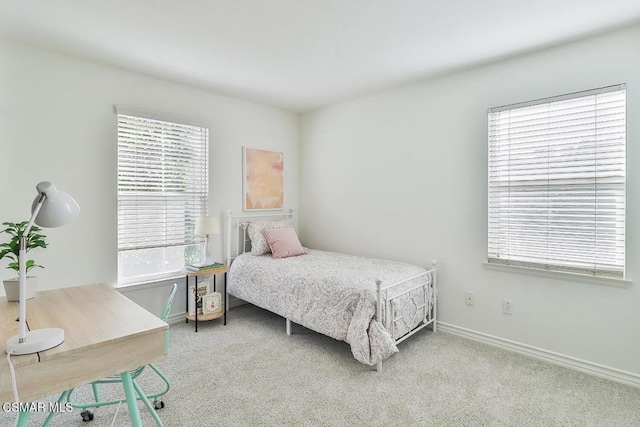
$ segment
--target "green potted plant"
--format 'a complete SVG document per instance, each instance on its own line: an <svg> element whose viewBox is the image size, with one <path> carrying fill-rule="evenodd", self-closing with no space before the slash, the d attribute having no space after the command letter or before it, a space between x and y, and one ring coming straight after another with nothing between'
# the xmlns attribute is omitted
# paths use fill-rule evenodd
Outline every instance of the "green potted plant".
<svg viewBox="0 0 640 427"><path fill-rule="evenodd" d="M9 262L7 268L14 270L19 274L19 241L23 234L28 222L24 221L19 223L5 222L1 224L6 228L0 231L0 234L5 233L10 236L10 241L0 244L0 259L8 258ZM35 248L46 248L45 235L41 234L41 229L33 224L27 237L27 252ZM27 299L34 297L37 286L37 277L27 275L34 268L44 268L42 265L36 264L34 260L30 259L26 261L27 281ZM19 301L19 277L3 281L8 301Z"/></svg>

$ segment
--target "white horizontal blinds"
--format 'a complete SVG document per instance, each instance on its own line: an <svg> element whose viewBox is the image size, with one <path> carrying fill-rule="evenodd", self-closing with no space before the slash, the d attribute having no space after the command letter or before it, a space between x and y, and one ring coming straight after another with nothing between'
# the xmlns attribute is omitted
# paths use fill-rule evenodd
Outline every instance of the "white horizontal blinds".
<svg viewBox="0 0 640 427"><path fill-rule="evenodd" d="M208 190L208 144L209 136L207 128L151 119L118 113L118 247L120 251L127 250L184 245L193 243L193 233L196 217L206 215Z"/></svg>
<svg viewBox="0 0 640 427"><path fill-rule="evenodd" d="M626 92L624 84L596 90L489 110L489 171L488 258L490 262L573 272L605 277L624 277L625 251L625 169L626 147Z"/></svg>

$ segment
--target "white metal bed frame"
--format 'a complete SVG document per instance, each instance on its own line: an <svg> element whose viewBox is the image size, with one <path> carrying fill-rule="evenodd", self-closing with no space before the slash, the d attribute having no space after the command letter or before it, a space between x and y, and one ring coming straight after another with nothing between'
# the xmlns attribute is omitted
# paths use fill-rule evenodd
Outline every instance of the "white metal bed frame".
<svg viewBox="0 0 640 427"><path fill-rule="evenodd" d="M419 274L385 286L380 279L376 280L376 318L380 320L397 345L420 330L431 325L433 332L437 332L437 301L436 260L432 260L432 268ZM232 261L241 254L247 251L247 244L250 240L247 235L247 225L253 220L268 220L275 217L293 219L294 210L289 208L289 212L243 215L235 215L229 210L227 216L227 265L231 266ZM416 307L414 318L409 323L413 325L417 315L421 315L421 320L415 327L405 334L397 338L395 336L396 323L402 320L404 316L393 318L385 314L396 313L395 307L397 298L410 293L422 287L424 303L419 304L410 297ZM396 295L389 296L391 290L413 280L421 280L415 286ZM291 335L291 320L286 317L286 335ZM383 362L379 361L376 366L377 371L381 371ZM226 307L229 307L229 293L227 292ZM233 249L232 242L235 242L235 253ZM242 230L242 239L239 231ZM383 314L382 307L386 308Z"/></svg>

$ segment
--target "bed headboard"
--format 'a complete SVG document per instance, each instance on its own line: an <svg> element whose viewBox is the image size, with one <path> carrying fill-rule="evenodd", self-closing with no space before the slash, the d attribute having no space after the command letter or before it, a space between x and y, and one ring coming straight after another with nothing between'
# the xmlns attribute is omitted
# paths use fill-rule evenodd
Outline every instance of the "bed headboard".
<svg viewBox="0 0 640 427"><path fill-rule="evenodd" d="M231 263L237 256L250 250L250 240L247 234L247 226L251 221L262 220L274 220L289 218L293 219L294 215L294 209L289 209L288 212L284 212L257 214L234 215L229 209L227 216L227 265L231 265Z"/></svg>

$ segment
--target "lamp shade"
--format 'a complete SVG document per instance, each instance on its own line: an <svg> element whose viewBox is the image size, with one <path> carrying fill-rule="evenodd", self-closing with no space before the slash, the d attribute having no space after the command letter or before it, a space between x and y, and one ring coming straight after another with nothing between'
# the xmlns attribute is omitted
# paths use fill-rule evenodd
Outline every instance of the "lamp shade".
<svg viewBox="0 0 640 427"><path fill-rule="evenodd" d="M62 226L77 218L80 212L80 208L77 202L68 194L57 190L54 184L46 181L39 183L36 187L39 194L34 200L31 208L33 213L41 199L42 194L47 195L36 217L34 222L41 227L49 228Z"/></svg>
<svg viewBox="0 0 640 427"><path fill-rule="evenodd" d="M201 216L196 219L194 234L197 236L203 236L215 234L220 234L220 222L218 217L210 216Z"/></svg>

